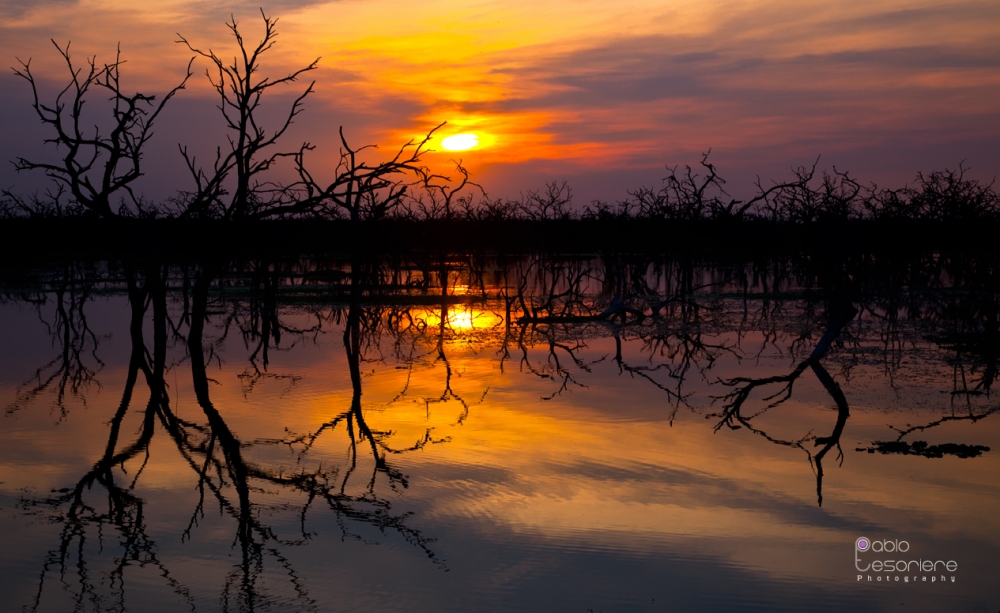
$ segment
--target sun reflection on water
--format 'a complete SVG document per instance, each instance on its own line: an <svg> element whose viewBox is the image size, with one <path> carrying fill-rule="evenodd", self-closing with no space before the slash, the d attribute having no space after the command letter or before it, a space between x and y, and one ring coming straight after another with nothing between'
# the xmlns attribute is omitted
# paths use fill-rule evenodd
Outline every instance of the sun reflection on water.
<svg viewBox="0 0 1000 613"><path fill-rule="evenodd" d="M442 318L442 309L419 309L412 312L413 320L431 329L443 327L453 332L462 333L492 329L503 322L502 316L490 310L475 306L458 304L448 306Z"/></svg>

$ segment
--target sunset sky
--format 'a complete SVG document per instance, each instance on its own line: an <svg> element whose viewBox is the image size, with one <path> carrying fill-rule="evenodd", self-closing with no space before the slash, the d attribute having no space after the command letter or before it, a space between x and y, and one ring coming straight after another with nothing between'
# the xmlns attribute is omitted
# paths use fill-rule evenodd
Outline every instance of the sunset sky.
<svg viewBox="0 0 1000 613"><path fill-rule="evenodd" d="M277 77L320 56L315 92L284 144L292 151L305 139L316 145L315 164L333 159L340 124L353 144L378 143L386 151L446 120L440 137L475 133L477 145L468 151L433 153L435 164L460 157L492 195L511 196L550 180L569 180L579 202L625 196L625 189L660 183L665 165L694 164L708 149L733 194L745 193L756 174L766 180L787 178L790 168L821 158L820 166L848 169L860 179L898 187L923 172L966 163L976 178L989 180L1000 171L1000 4L981 0L953 3L881 0L835 2L764 0L734 1L475 1L431 0L419 3L378 0L319 2L280 0L263 6L268 15L280 18L278 44L265 60L262 74ZM196 45L229 57L235 51L224 24L232 12L250 42L262 35L256 3L179 1L0 0L0 52L7 67L32 57L32 69L51 86L65 82L66 72L49 40L71 41L75 60L96 54L99 62L113 59L116 42L121 41L127 87L159 94L180 80L190 52L175 42L178 31ZM188 186L176 144L185 142L205 158L225 138L199 61L194 79L165 112L149 153L142 190L156 199ZM0 150L4 159L39 154L45 131L29 109L29 87L7 71L0 78ZM16 175L6 161L0 169L0 186L31 190L38 180ZM306 82L285 89L289 96L304 89Z"/></svg>

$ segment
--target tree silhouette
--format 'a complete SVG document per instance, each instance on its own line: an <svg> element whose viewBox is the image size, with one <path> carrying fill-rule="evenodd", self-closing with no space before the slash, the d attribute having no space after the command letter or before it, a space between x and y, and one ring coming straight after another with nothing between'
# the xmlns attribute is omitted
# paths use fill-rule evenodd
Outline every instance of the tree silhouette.
<svg viewBox="0 0 1000 613"><path fill-rule="evenodd" d="M356 228L364 220L380 220L403 203L413 185L426 185L432 180L429 172L421 163L422 157L428 150L427 146L436 131L442 127L443 123L429 131L422 139L407 141L389 160L372 162L365 159L365 152L376 146L351 147L341 127L339 131L341 146L333 180L327 183L315 178L313 172L306 167L305 155L315 147L306 142L294 158L300 180L290 188L296 194L293 202L275 210L280 214L293 214L309 213L330 218L346 214Z"/></svg>
<svg viewBox="0 0 1000 613"><path fill-rule="evenodd" d="M276 27L278 20L270 18L261 10L265 34L256 46L248 46L234 17L226 24L238 45L239 53L231 62L224 60L212 50L202 51L178 33L179 41L198 56L208 59L212 66L205 72L219 99L218 107L229 131L227 152L218 147L211 171L207 171L197 165L196 159L184 146L178 146L195 183L195 190L188 195L183 215L193 217L220 217L228 220L269 216L280 190L266 190L259 177L280 158L293 156L294 152L273 151L274 147L303 109L303 101L313 90L314 81L293 101L286 116L275 129L269 130L262 125L260 106L262 98L273 88L293 83L303 74L316 69L319 59L280 78L261 77L256 74L260 71L262 56L274 47L278 33ZM230 178L233 184L229 200L225 199Z"/></svg>
<svg viewBox="0 0 1000 613"><path fill-rule="evenodd" d="M70 74L69 81L51 105L40 101L38 85L30 67L30 60L21 62L21 69L14 69L14 73L29 83L33 97L32 107L40 120L55 134L44 142L55 145L63 157L59 163L46 163L17 158L14 165L18 171L40 170L70 191L76 205L99 217L116 217L121 211L112 210L112 198L122 191L128 194L140 214L144 206L131 190L131 184L143 175L141 162L145 145L152 136L154 122L169 100L184 87L191 74L191 61L181 83L166 93L157 104L155 96L142 93L126 94L121 85L121 52L120 45L114 62L99 67L95 56L87 59L87 66L82 68L74 65L70 55L70 43L61 48L53 39L53 44L61 55ZM84 110L91 88L105 91L110 97L110 130L102 131L100 123L90 124L90 119L84 117Z"/></svg>

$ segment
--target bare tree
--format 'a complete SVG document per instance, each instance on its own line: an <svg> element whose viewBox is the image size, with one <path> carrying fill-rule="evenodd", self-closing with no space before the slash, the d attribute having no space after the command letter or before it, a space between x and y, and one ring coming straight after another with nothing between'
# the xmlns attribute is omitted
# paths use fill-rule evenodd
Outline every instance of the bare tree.
<svg viewBox="0 0 1000 613"><path fill-rule="evenodd" d="M16 170L43 170L47 175L68 189L76 203L88 211L101 217L113 217L117 214L111 208L111 198L121 190L126 191L138 207L138 202L129 186L143 174L141 170L142 149L153 134L152 129L155 120L166 104L186 83L191 74L191 61L182 82L172 89L156 104L156 97L139 92L129 95L122 92L120 69L122 63L120 45L114 62L99 67L94 56L88 58L86 68L74 66L69 52L70 42L61 48L53 39L53 44L65 62L71 76L69 82L56 97L54 104L48 105L40 101L37 81L30 68L30 61L19 61L22 67L13 69L15 74L30 83L33 96L32 106L40 120L55 132L54 136L45 140L64 152L60 162L50 164L19 158L14 162ZM105 134L97 124L89 128L83 112L88 93L93 87L110 93L112 123L110 131Z"/></svg>
<svg viewBox="0 0 1000 613"><path fill-rule="evenodd" d="M572 190L566 181L560 182L547 182L544 190L533 190L522 196L520 203L520 213L527 219L535 221L544 220L558 220L569 219L571 215L570 205L572 201Z"/></svg>
<svg viewBox="0 0 1000 613"><path fill-rule="evenodd" d="M677 166L667 167L669 173L660 188L642 187L628 192L629 198L614 205L598 202L584 214L593 218L640 218L691 221L719 219L743 219L754 215L759 207L767 207L778 197L783 205L786 200L818 195L808 185L815 175L817 161L810 167L800 167L794 171L795 179L789 182L777 183L765 188L759 177L756 183L757 192L753 197L745 201L730 198L723 186L727 183L719 174L714 164L709 161L710 151L703 154L700 162L704 175L697 172L690 166L685 166L683 172Z"/></svg>
<svg viewBox="0 0 1000 613"><path fill-rule="evenodd" d="M295 82L302 74L316 69L319 59L279 79L255 76L260 69L261 56L272 48L276 41L278 20L270 18L261 10L264 26L264 37L255 47L248 47L234 17L226 24L239 46L239 55L228 64L212 50L204 51L195 47L180 34L178 40L196 54L211 61L212 67L206 70L206 75L219 97L219 109L229 130L227 151L224 155L222 147L217 148L212 170L207 172L197 165L195 157L183 146L178 145L195 182L195 191L190 194L184 214L188 216L219 216L229 219L267 216L274 202L264 201L266 191L275 196L280 190L264 190L258 177L280 158L295 156L294 152L277 152L272 149L289 128L295 118L303 109L303 101L313 90L314 81L294 100L284 119L275 130L267 130L260 122L260 106L262 97L271 88ZM227 203L223 198L228 195L227 180L235 174L233 190Z"/></svg>
<svg viewBox="0 0 1000 613"><path fill-rule="evenodd" d="M371 164L363 158L363 152L377 147L370 145L353 148L349 145L341 127L339 132L341 141L340 157L333 180L325 186L317 181L305 165L305 153L315 148L309 143L305 143L296 156L296 165L300 180L294 187L303 195L294 203L281 211L291 213L324 213L335 216L338 212L345 212L356 226L364 219L378 219L384 217L403 202L413 184L428 184L434 177L421 163L422 156L428 151L427 146L436 131L442 127L444 122L429 131L419 142L411 140L402 146L390 160ZM408 176L414 177L409 183L403 179ZM461 188L466 184L467 176L461 169L466 180L462 182Z"/></svg>
<svg viewBox="0 0 1000 613"><path fill-rule="evenodd" d="M457 184L452 184L451 178L442 175L430 174L423 177L422 192L412 196L407 204L405 214L412 219L435 220L443 219L449 221L464 215L468 218L473 208L474 199L471 194L458 195L468 186L477 187L485 200L486 194L481 185L472 181L469 172L463 165L461 160L451 160L455 165L455 169L461 179Z"/></svg>

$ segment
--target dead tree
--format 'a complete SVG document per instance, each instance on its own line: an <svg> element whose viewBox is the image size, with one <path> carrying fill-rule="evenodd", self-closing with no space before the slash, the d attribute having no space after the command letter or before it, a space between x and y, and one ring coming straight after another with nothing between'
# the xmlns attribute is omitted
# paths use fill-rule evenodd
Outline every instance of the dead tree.
<svg viewBox="0 0 1000 613"><path fill-rule="evenodd" d="M390 160L371 164L363 158L364 152L377 146L369 145L353 148L349 145L341 127L339 132L341 141L340 157L333 180L325 186L316 180L305 164L305 153L315 148L309 143L304 143L295 159L299 182L292 188L301 194L294 203L278 210L283 214L296 214L309 213L335 217L346 213L354 225L358 225L362 220L383 218L404 201L411 186L415 184L425 184L434 178L421 163L422 156L428 151L427 146L436 131L442 127L444 122L429 131L419 142L411 140L402 146Z"/></svg>
<svg viewBox="0 0 1000 613"><path fill-rule="evenodd" d="M560 182L547 182L544 190L533 190L522 196L519 205L520 213L527 219L534 221L563 220L571 218L572 214L570 207L572 202L572 190L566 181Z"/></svg>
<svg viewBox="0 0 1000 613"><path fill-rule="evenodd" d="M211 50L203 51L178 34L180 42L197 55L209 60L212 66L205 73L219 98L219 108L228 129L228 152L218 147L211 171L198 166L194 155L188 153L187 147L179 146L180 151L195 182L195 190L189 193L183 215L195 217L217 216L229 219L267 216L275 203L273 199L281 190L263 188L259 177L280 158L295 156L294 152L279 152L272 149L303 109L303 101L313 90L314 81L294 100L284 119L275 130L267 130L260 122L260 103L265 93L271 88L295 82L302 74L316 69L319 59L279 79L255 76L260 69L261 57L275 45L277 19L270 18L261 10L265 30L262 40L254 47L248 47L234 17L226 24L239 46L239 53L230 64Z"/></svg>
<svg viewBox="0 0 1000 613"><path fill-rule="evenodd" d="M32 105L39 119L56 134L44 141L55 145L63 154L60 162L50 164L17 158L14 163L16 170L43 170L47 176L69 189L75 202L87 211L100 217L114 217L117 213L111 209L112 197L122 191L126 191L136 206L141 207L131 189L131 184L142 175L141 164L144 146L151 137L154 122L168 101L184 87L191 74L191 61L182 82L172 89L157 104L155 96L138 92L130 95L123 93L120 80L121 56L120 45L114 62L99 67L94 56L88 58L86 67L73 66L68 43L63 48L53 40L71 75L69 82L56 97L54 104L48 105L40 101L38 85L30 67L30 61L20 61L21 68L14 68L14 74L26 80L32 89L33 100ZM110 131L104 132L99 125L88 126L90 119L84 119L84 106L91 87L110 93L111 109Z"/></svg>
<svg viewBox="0 0 1000 613"><path fill-rule="evenodd" d="M662 219L678 221L745 219L756 215L759 208L767 208L776 199L784 200L816 197L821 194L808 186L814 176L818 160L810 167L801 167L794 171L794 180L775 184L765 188L759 177L756 183L757 191L753 197L745 201L731 198L724 188L726 182L719 174L714 164L709 161L710 151L703 154L699 165L704 169L701 174L690 166L685 166L683 170L676 166L667 166L668 174L660 188L644 187L628 192L629 198L614 204L595 202L593 208L587 207L584 216L596 219L621 218ZM854 184L845 173L838 173L833 179L839 177ZM838 186L844 181L834 181L827 187Z"/></svg>
<svg viewBox="0 0 1000 613"><path fill-rule="evenodd" d="M427 175L423 177L421 188L424 193L411 198L404 212L412 218L427 220L451 220L458 216L463 216L468 220L473 209L473 197L469 194L458 196L468 185L479 189L484 200L487 195L482 186L470 180L470 173L462 164L461 160L453 161L456 171L461 179L457 184L452 184L450 177L439 175Z"/></svg>

